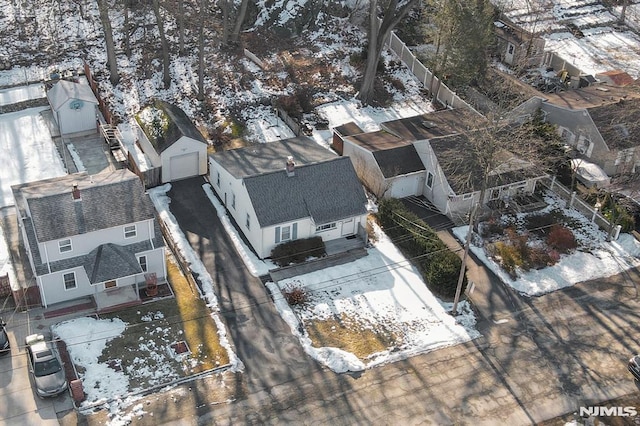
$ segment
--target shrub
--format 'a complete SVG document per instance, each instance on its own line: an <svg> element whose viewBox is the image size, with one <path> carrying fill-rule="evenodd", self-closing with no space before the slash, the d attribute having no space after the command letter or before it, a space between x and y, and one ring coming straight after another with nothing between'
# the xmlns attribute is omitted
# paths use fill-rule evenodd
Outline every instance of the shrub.
<svg viewBox="0 0 640 426"><path fill-rule="evenodd" d="M489 238L497 236L502 235L504 230L504 226L493 217L486 222L481 222L478 226L479 233L482 238Z"/></svg>
<svg viewBox="0 0 640 426"><path fill-rule="evenodd" d="M391 239L395 241L400 250L408 257L412 258L420 256L419 266L424 279L431 290L444 297L454 297L459 272L462 265L461 260L455 253L451 252L438 236L425 222L412 212L408 211L402 202L396 199L384 199L379 202L377 217L379 224ZM434 254L425 256L423 255L432 253Z"/></svg>
<svg viewBox="0 0 640 426"><path fill-rule="evenodd" d="M545 267L554 265L558 260L559 256L557 250L555 253L557 257L552 257L550 251L543 247L534 247L529 249L528 258L529 256L529 268L537 269L541 269Z"/></svg>
<svg viewBox="0 0 640 426"><path fill-rule="evenodd" d="M502 242L496 242L494 246L496 255L500 257L500 261L501 265L510 276L511 278L515 279L517 275L516 271L518 267L522 267L524 263L521 255L519 250L515 247L509 244Z"/></svg>
<svg viewBox="0 0 640 426"><path fill-rule="evenodd" d="M560 253L566 253L577 248L577 242L571 230L561 225L553 225L551 229L547 238L547 244L552 248L556 250Z"/></svg>
<svg viewBox="0 0 640 426"><path fill-rule="evenodd" d="M284 243L277 246L271 251L271 258L277 265L281 267L303 262L310 257L322 257L326 255L325 247L321 237L311 237L313 238L295 240Z"/></svg>
<svg viewBox="0 0 640 426"><path fill-rule="evenodd" d="M444 252L440 252L433 256L426 269L425 278L434 292L443 297L454 298L460 271L461 260L455 253L448 251ZM461 294L463 294L467 285L466 274L462 285Z"/></svg>
<svg viewBox="0 0 640 426"><path fill-rule="evenodd" d="M297 306L306 304L309 300L309 297L305 289L301 287L299 283L297 284L290 284L285 287L282 291L284 295L285 299L290 306Z"/></svg>

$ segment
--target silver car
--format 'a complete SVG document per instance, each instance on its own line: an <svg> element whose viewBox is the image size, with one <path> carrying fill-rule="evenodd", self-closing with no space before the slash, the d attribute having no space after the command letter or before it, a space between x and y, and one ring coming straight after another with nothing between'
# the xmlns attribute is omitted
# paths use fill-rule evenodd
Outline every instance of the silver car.
<svg viewBox="0 0 640 426"><path fill-rule="evenodd" d="M55 343L52 340L50 335L34 334L26 337L26 344L29 366L29 371L33 381L36 393L40 397L49 397L56 396L67 390L67 383L62 362Z"/></svg>

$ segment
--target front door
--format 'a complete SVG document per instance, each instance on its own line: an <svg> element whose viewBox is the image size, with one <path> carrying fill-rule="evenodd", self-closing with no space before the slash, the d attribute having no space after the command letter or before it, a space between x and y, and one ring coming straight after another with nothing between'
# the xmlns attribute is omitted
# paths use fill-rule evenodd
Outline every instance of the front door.
<svg viewBox="0 0 640 426"><path fill-rule="evenodd" d="M342 230L341 234L342 236L346 236L354 234L354 228L355 222L353 218L352 218L342 222Z"/></svg>

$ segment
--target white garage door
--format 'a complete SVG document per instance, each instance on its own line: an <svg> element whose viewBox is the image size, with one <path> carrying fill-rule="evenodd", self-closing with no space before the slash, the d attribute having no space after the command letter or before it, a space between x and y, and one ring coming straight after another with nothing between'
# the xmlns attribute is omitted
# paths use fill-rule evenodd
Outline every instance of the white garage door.
<svg viewBox="0 0 640 426"><path fill-rule="evenodd" d="M198 175L198 153L196 152L176 156L171 158L170 165L170 180L174 181L180 179Z"/></svg>

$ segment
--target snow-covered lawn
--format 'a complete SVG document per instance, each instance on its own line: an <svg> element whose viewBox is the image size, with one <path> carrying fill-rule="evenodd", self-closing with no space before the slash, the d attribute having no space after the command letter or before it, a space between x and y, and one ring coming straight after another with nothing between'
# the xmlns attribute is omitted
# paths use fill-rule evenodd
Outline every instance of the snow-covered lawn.
<svg viewBox="0 0 640 426"><path fill-rule="evenodd" d="M537 270L517 271L517 276L514 280L494 259L487 255L485 248L472 244L470 248L475 255L503 281L522 294L529 296L541 295L588 280L611 276L640 265L640 243L631 234L621 234L617 241L606 242L607 234L574 209L567 209L564 200L548 195L545 199L550 205L542 211L558 209L567 217L571 218L574 224L571 228L578 243L578 249L572 253L561 256L559 262L552 266ZM466 241L468 226L454 228L454 233L460 241ZM517 214L518 221L524 219L525 214Z"/></svg>
<svg viewBox="0 0 640 426"><path fill-rule="evenodd" d="M34 84L36 85L22 86L0 90L0 106L12 104L28 100L47 97L46 96L43 84Z"/></svg>
<svg viewBox="0 0 640 426"><path fill-rule="evenodd" d="M279 311L310 356L337 372L356 371L403 359L425 352L471 340L480 335L475 328L475 317L465 300L459 306L459 315L454 317L447 313L451 306L438 300L427 288L420 274L399 251L379 228L375 231L378 239L373 248L367 249L368 255L356 261L273 283L267 283ZM389 346L378 352L368 354L361 358L340 348L332 347L319 347L304 333L300 333L300 320L307 331L314 327L314 323L336 318L352 322L353 326L370 330L375 334L382 334L377 338L390 341ZM293 287L301 287L306 293L310 301L301 305L289 306L280 291Z"/></svg>
<svg viewBox="0 0 640 426"><path fill-rule="evenodd" d="M6 154L0 158L0 208L13 204L13 198L11 190L12 185L65 175L66 171L51 138L50 133L40 113L48 108L43 107L39 108L31 108L12 113L0 114L0 151Z"/></svg>

